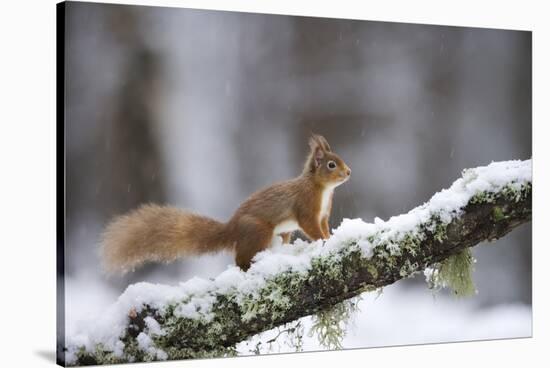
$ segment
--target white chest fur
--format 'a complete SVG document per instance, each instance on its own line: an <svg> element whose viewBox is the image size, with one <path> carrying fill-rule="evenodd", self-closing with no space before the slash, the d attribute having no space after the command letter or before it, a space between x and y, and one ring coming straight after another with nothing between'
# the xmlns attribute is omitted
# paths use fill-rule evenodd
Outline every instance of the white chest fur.
<svg viewBox="0 0 550 368"><path fill-rule="evenodd" d="M332 186L327 186L323 191L321 199L321 204L320 209L319 220L328 215L331 201L334 190L334 188L338 185L330 185Z"/></svg>
<svg viewBox="0 0 550 368"><path fill-rule="evenodd" d="M274 235L279 235L279 234L292 232L296 230L299 230L300 228L297 221L293 220L285 220L277 225L273 231Z"/></svg>
<svg viewBox="0 0 550 368"><path fill-rule="evenodd" d="M336 185L327 186L323 191L321 198L321 204L320 208L319 221L324 217L328 215L331 201L334 190L335 187L340 184L334 184ZM301 230L301 229L296 220L290 219L284 221L280 223L274 228L273 233L275 235L279 235L285 233L291 233L297 230Z"/></svg>

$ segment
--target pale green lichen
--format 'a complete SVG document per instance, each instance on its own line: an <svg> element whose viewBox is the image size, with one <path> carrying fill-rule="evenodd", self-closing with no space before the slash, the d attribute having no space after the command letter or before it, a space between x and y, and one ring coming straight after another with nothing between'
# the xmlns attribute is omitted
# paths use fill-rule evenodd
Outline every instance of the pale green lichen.
<svg viewBox="0 0 550 368"><path fill-rule="evenodd" d="M417 262L411 263L410 259L406 259L402 266L400 267L399 274L402 277L412 277L417 271L418 273L418 268L419 266Z"/></svg>
<svg viewBox="0 0 550 368"><path fill-rule="evenodd" d="M390 252L386 251L384 247L375 247L373 250L374 256L373 254L373 259L379 262L376 263L380 266L384 266L391 269L392 268L396 267L397 263L397 257L391 255Z"/></svg>
<svg viewBox="0 0 550 368"><path fill-rule="evenodd" d="M369 263L367 266L367 269L369 273L373 279L377 279L378 277L378 270L373 264Z"/></svg>
<svg viewBox="0 0 550 368"><path fill-rule="evenodd" d="M498 197L504 197L505 199L513 201L517 203L531 193L532 185L531 183L520 184L516 183L511 183L506 185L497 192L490 192L486 191L480 192L476 194L470 199L470 203L474 204L489 203L494 203Z"/></svg>
<svg viewBox="0 0 550 368"><path fill-rule="evenodd" d="M293 296L300 286L306 279L290 272L286 272L266 281L265 285L254 294L250 294L240 299L238 303L242 312L241 320L248 323L259 315L270 315L272 320L276 320L284 315L287 310L293 307Z"/></svg>
<svg viewBox="0 0 550 368"><path fill-rule="evenodd" d="M443 243L444 240L447 239L447 228L448 224L445 224L438 220L433 220L433 231L432 231L434 239L438 241L439 243Z"/></svg>
<svg viewBox="0 0 550 368"><path fill-rule="evenodd" d="M492 216L493 220L497 222L501 221L506 218L501 208L497 206L498 207L494 207L492 211Z"/></svg>
<svg viewBox="0 0 550 368"><path fill-rule="evenodd" d="M133 345L125 344L124 351L125 357L116 356L115 354L100 343L96 345L94 351L87 351L84 347L80 347L76 353L76 356L80 365L112 364L120 364L129 361L129 357L133 359L137 356L139 358L143 357L143 353L137 347L137 342ZM134 353L135 351L135 355L131 355Z"/></svg>
<svg viewBox="0 0 550 368"><path fill-rule="evenodd" d="M442 262L435 265L431 273L427 279L431 289L438 290L445 287L450 289L455 296L460 297L465 297L473 295L477 292L473 280L473 265L475 261L469 248L460 251L460 252L449 257Z"/></svg>
<svg viewBox="0 0 550 368"><path fill-rule="evenodd" d="M355 313L359 310L358 305L361 299L360 295L337 304L328 309L322 310L312 317L312 326L308 334L311 338L315 334L320 345L327 349L334 350L343 348L342 342L346 334L346 330L352 319Z"/></svg>
<svg viewBox="0 0 550 368"><path fill-rule="evenodd" d="M420 245L423 238L419 233L407 233L400 242L400 246L402 250L408 253L413 256L416 256L418 252L418 248Z"/></svg>

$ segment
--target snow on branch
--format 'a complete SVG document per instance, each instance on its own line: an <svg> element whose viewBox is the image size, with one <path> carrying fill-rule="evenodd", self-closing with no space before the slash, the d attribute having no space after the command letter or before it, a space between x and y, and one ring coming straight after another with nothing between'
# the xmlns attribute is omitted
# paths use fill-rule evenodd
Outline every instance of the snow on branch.
<svg viewBox="0 0 550 368"><path fill-rule="evenodd" d="M328 240L313 242L295 241L293 245L277 244L256 256L251 268L246 273L235 267L231 267L214 279L194 278L177 286L171 286L142 283L130 285L110 308L67 338L65 356L67 365L81 365L223 356L234 353L235 344L259 333L326 309L363 292L388 285L421 271L483 241L497 239L531 218L531 160L521 161L494 162L487 166L465 170L450 188L438 192L426 203L402 215L384 221L378 218L371 224L358 219L345 219Z"/></svg>

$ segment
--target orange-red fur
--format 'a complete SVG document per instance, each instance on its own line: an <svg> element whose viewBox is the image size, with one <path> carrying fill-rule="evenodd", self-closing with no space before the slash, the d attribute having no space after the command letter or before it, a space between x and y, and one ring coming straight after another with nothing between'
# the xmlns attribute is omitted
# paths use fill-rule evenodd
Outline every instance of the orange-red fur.
<svg viewBox="0 0 550 368"><path fill-rule="evenodd" d="M103 235L101 251L105 269L111 273L117 272L124 273L137 267L146 262L169 262L181 257L229 249L234 250L237 265L244 270L248 269L255 254L269 247L274 236L281 235L284 243L289 243L292 229L275 235L278 224L297 224L307 237L314 240L328 238L330 234L328 222L332 204L332 190L326 193L327 200L326 211L322 213L323 192L344 182L349 178L351 171L341 158L332 152L328 143L322 136L314 135L310 140L310 151L302 173L299 177L272 185L253 194L239 207L229 221L225 223L170 207L148 204L117 218L108 225ZM329 167L330 162L334 163L334 168Z"/></svg>

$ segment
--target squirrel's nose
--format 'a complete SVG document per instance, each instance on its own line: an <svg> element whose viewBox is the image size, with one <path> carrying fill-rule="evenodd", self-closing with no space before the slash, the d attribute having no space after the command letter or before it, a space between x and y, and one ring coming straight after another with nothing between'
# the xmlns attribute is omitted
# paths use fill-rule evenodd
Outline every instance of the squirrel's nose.
<svg viewBox="0 0 550 368"><path fill-rule="evenodd" d="M346 172L347 176L350 176L351 174L351 169L348 168Z"/></svg>

